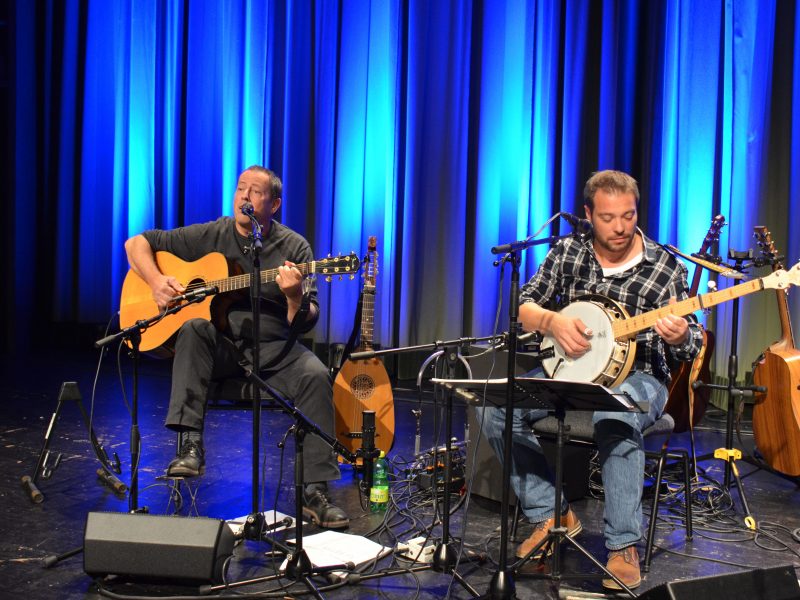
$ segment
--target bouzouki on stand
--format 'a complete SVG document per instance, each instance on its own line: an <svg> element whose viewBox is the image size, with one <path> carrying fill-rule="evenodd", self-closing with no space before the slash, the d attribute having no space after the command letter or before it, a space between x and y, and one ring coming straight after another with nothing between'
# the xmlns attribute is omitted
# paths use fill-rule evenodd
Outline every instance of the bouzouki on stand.
<svg viewBox="0 0 800 600"><path fill-rule="evenodd" d="M769 466L782 473L795 477L800 475L800 351L795 346L788 304L787 290L779 288L776 292L781 330L781 338L768 347L755 365L753 372L754 384L767 387L766 393L756 395L753 410L753 426L756 446ZM773 272L783 268L769 231L763 226L755 226L754 233L763 254L772 264Z"/></svg>
<svg viewBox="0 0 800 600"><path fill-rule="evenodd" d="M679 362L671 372L671 380L669 388L669 396L664 411L672 417L675 423L674 432L681 433L697 425L705 414L711 393L709 388L703 387L696 390L691 387L696 380L710 381L710 361L715 345L715 337L713 332L700 325L703 338L701 350L693 360ZM718 215L713 219L698 254L705 254L719 239L720 232L726 224L724 216ZM696 266L688 294L691 298L697 295L702 274L700 265Z"/></svg>
<svg viewBox="0 0 800 600"><path fill-rule="evenodd" d="M375 447L387 454L392 447L395 427L393 395L388 375L382 360L374 357L369 359L352 360L347 357L336 377L333 389L333 399L335 410L335 431L337 439L353 453L361 447L363 423L363 410L375 411ZM364 262L360 335L357 352L372 350L373 344L376 279L378 271L376 236L370 236L368 242L368 252Z"/></svg>
<svg viewBox="0 0 800 600"><path fill-rule="evenodd" d="M160 251L154 254L160 272L174 277L186 288L183 297L195 299L176 314L169 314L146 330L141 335L140 351L159 357L171 356L170 341L179 328L190 319L201 318L211 321L220 329L224 329L225 321L222 296L228 292L247 290L250 286L251 274L229 276L228 262L222 253L212 252L195 261L187 262L168 252ZM139 321L159 314L160 310L153 299L151 287L133 270L129 270L122 287L120 305L120 326L124 329ZM315 274L323 276L330 282L334 276L349 275L352 279L360 266L360 260L354 252L346 256L337 256L295 265L304 277ZM277 268L262 270L260 276L262 283L274 282L279 272ZM201 295L203 300L197 301Z"/></svg>

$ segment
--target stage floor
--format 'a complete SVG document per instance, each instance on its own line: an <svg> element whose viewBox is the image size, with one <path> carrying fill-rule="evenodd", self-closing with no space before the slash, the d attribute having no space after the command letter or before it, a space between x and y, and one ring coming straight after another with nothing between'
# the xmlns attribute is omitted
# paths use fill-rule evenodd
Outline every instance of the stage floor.
<svg viewBox="0 0 800 600"><path fill-rule="evenodd" d="M97 465L76 403L67 402L53 431L51 449L64 455L51 479L38 481L45 498L41 504L32 504L20 485L22 475L32 475L62 381L76 381L89 411L97 355L55 352L34 356L12 356L3 358L0 412L0 508L5 516L0 527L0 598L24 597L28 600L59 598L101 598L85 571L80 553L46 570L42 559L82 546L87 514L94 511L127 512L129 500L97 482ZM800 490L796 481L740 462L747 499L760 531L755 535L745 529L738 492L733 490L734 510L728 510L726 497L701 490L697 493L694 540L687 542L679 515L680 493L662 504L653 565L637 592L641 593L664 582L724 574L784 564L800 566ZM209 412L206 434L207 472L193 484L196 514L228 520L251 512L251 415L245 410ZM140 371L139 415L142 443L138 504L153 514L172 514L175 506L165 482L158 479L174 453L175 435L162 427L169 392L169 363L143 359ZM363 535L378 530L372 539L388 546L415 536L434 522L430 495L411 481L393 486L402 511L385 516L362 511L354 470L345 465L341 480L331 485L333 500L348 511L352 521L348 533ZM452 495L457 508L451 520L451 533L470 549L487 555L487 562L461 564L457 571L477 592L486 592L497 569L499 516L494 503ZM325 578L315 580L327 598L443 598L467 598L471 595L447 573L425 571L332 586ZM261 447L262 507L294 515L293 444L289 442L283 459L278 444L291 423L287 416L270 411L263 416ZM109 453L118 452L123 466L122 481L130 482L129 415L121 391L113 352L106 359L97 382L93 416L94 430ZM395 391L396 439L390 456L400 479L409 479L414 458L416 391L399 389ZM227 576L231 581L273 573L266 542L247 541L236 547ZM602 562L607 558L603 543L603 501L587 497L572 503L585 528L577 540ZM724 414L712 408L695 434L698 455L725 445ZM115 582L108 585L117 594L145 596L196 595L197 587ZM422 400L421 449L428 449L445 440L434 428L436 409L428 392ZM559 585L520 576L514 579L519 598L559 598ZM571 547L563 551L562 569L566 574L591 571L592 564ZM561 598L567 589L578 590L575 597L601 591L598 579L561 581ZM734 444L748 455L754 451L750 423L744 419L741 443ZM389 555L377 563L377 570L408 567L410 563ZM721 462L711 459L699 464L716 481L722 480ZM464 407L454 410L454 436L464 440ZM237 592L266 592L288 582L283 580L241 588ZM128 404L131 399L131 362L122 357ZM673 435L672 445L689 448L688 434ZM286 596L307 591L301 583L284 592ZM193 508L186 492L181 515ZM646 497L643 528L647 528L649 501ZM530 532L530 525L521 525L520 540ZM441 537L441 526L434 527L431 540ZM509 557L513 561L514 543L509 543ZM308 525L306 535L320 531Z"/></svg>

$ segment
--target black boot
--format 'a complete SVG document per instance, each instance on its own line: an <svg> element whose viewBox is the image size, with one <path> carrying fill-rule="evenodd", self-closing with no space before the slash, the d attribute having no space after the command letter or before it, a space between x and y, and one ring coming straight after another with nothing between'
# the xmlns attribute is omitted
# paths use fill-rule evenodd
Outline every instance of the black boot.
<svg viewBox="0 0 800 600"><path fill-rule="evenodd" d="M348 527L349 523L349 518L345 511L331 503L328 495L327 482L318 482L305 485L303 496L303 515L311 520L315 523L324 528L339 529Z"/></svg>
<svg viewBox="0 0 800 600"><path fill-rule="evenodd" d="M167 470L167 476L172 477L195 477L203 474L205 470L204 450L201 433L198 431L188 431L180 433L180 447L177 455L169 464Z"/></svg>

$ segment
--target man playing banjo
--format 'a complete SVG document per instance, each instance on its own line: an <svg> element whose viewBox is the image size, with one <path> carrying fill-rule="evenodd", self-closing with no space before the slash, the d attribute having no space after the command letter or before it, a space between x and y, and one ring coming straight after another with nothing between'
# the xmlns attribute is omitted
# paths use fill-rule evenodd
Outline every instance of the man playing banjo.
<svg viewBox="0 0 800 600"><path fill-rule="evenodd" d="M601 295L615 302L633 316L687 298L687 268L637 228L638 182L623 172L607 170L592 174L584 189L585 214L593 227L592 235L564 238L551 249L536 274L523 286L520 298L520 320L525 331L538 330L553 342L557 352L602 374L609 357L604 351L609 341L603 340L572 310L568 316L556 311L589 294ZM641 503L644 470L643 431L660 417L667 400L670 373L665 360L666 349L678 360L691 360L700 350L703 337L693 314L686 318L670 315L658 320L653 328L638 333L630 374L613 389L630 395L634 401L649 401L649 413L596 412L593 416L594 438L598 446L605 494L605 542L609 552L607 568L631 589L637 587L641 580L638 555L635 545L641 538ZM516 409L513 416L512 485L525 515L535 526L532 535L517 548L519 558L531 551L554 525L552 478L538 441L531 431L531 424L547 415L544 410ZM502 408L486 408L484 415L484 432L502 463L505 412ZM576 536L583 527L565 501L560 523ZM612 579L604 579L604 587L620 589ZM591 373L582 380L595 380ZM597 310L599 304L586 302Z"/></svg>

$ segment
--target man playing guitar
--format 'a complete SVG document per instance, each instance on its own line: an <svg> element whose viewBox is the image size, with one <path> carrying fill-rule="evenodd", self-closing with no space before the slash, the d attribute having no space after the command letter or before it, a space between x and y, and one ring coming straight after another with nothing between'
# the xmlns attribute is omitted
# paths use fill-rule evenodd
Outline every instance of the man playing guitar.
<svg viewBox="0 0 800 600"><path fill-rule="evenodd" d="M592 351L593 331L580 317L568 316L545 307L562 308L582 296L600 295L617 302L632 316L687 298L687 268L637 228L639 193L635 179L620 171L600 171L589 177L584 190L585 215L593 227L593 234L562 239L551 249L535 276L521 290L519 318L525 331L537 330L549 337L556 348L567 360L588 357ZM638 556L635 545L641 538L641 502L644 468L643 431L660 417L668 398L669 371L665 361L665 346L677 360L691 360L701 348L702 335L693 314L686 318L667 315L656 322L653 328L639 333L630 373L613 391L627 393L636 401L649 401L648 414L598 412L593 415L594 437L599 449L605 495L605 539L609 554L607 568L631 589L637 587L641 580ZM552 479L538 441L531 431L531 423L547 415L543 410L517 409L514 415L511 481L526 517L535 525L533 534L518 547L517 554L522 558L541 541L554 524ZM502 462L505 409L489 408L484 412L484 432ZM583 529L575 513L564 503L561 524L574 536ZM602 581L606 588L619 589L614 581L608 578ZM559 370L560 362L551 371Z"/></svg>
<svg viewBox="0 0 800 600"><path fill-rule="evenodd" d="M154 252L166 251L185 261L197 261L212 252L221 253L231 265L246 273L251 262L252 238L250 218L241 208L250 202L252 212L262 227L263 247L260 255L263 268L278 268L278 274L273 282L262 284L259 351L261 365L272 363L265 374L274 388L295 402L296 407L332 436L334 416L331 384L326 367L302 344L295 344L279 360L303 297L301 271L294 265L313 261L312 249L303 237L273 219L282 202L282 184L277 175L264 167L252 166L240 175L233 199L233 217L221 217L215 221L169 230L150 230L127 240L125 246L131 269L150 286L153 299L162 310L186 289L171 273L161 273ZM224 310L224 331L205 319L195 318L185 322L177 332L170 402L166 420L166 427L181 433L178 453L167 469L168 475L189 477L203 474L205 462L202 432L210 380L244 374L238 362L243 355L252 360L252 317L249 295L223 296L216 298L230 302ZM327 481L340 478L336 456L321 439L312 435L305 439L304 483L304 514L324 527L346 527L349 521L344 511L330 503L327 494ZM300 326L300 332L311 330L319 315L315 289L311 286L309 310Z"/></svg>

